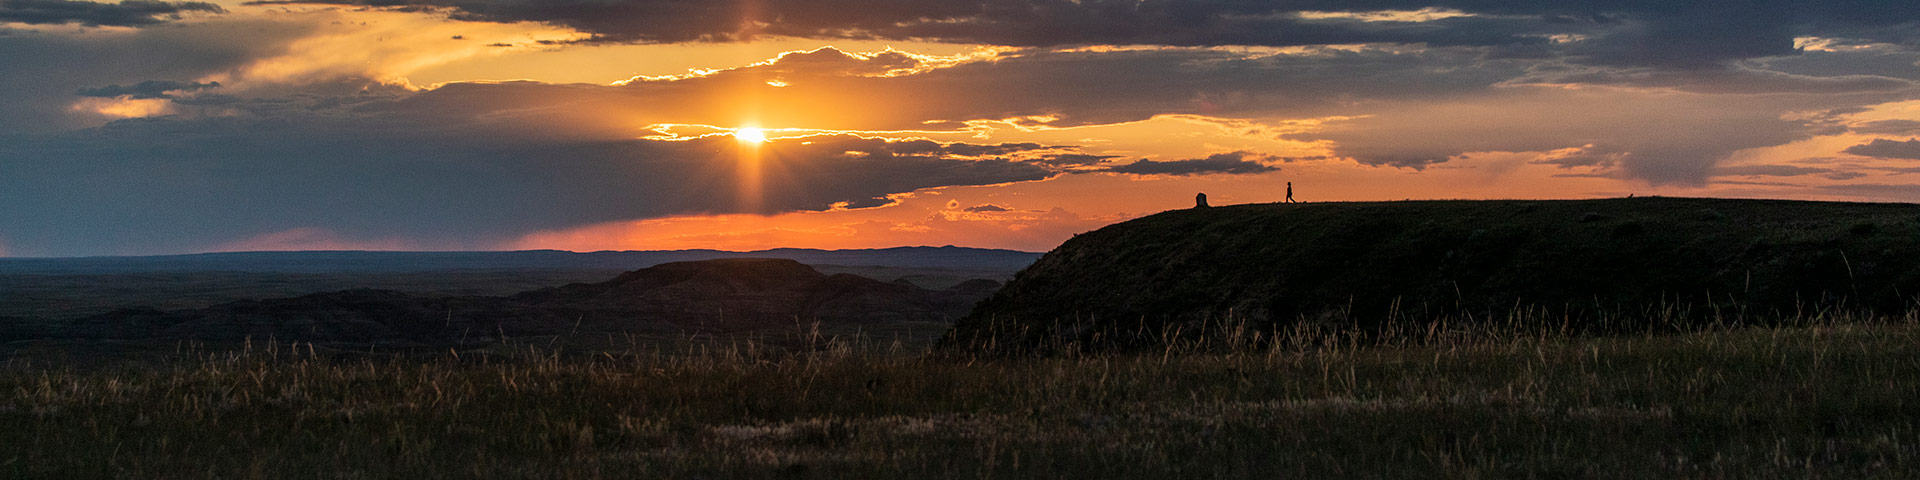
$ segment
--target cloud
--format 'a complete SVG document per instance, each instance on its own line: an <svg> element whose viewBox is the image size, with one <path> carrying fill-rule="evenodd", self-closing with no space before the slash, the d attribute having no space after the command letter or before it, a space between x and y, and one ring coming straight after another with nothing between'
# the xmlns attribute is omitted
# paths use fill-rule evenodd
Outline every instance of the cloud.
<svg viewBox="0 0 1920 480"><path fill-rule="evenodd" d="M1244 151L1237 151L1211 155L1203 158L1166 161L1156 161L1143 159L1132 163L1110 167L1103 171L1136 175L1167 175L1182 176L1208 174L1252 174L1276 171L1280 169L1255 160L1274 161L1271 157Z"/></svg>
<svg viewBox="0 0 1920 480"><path fill-rule="evenodd" d="M902 65L882 56L861 57L830 48L788 55L774 62L687 78L639 79L618 86L560 85L526 82L452 84L423 93L393 109L456 110L493 118L564 113L592 121L566 121L586 129L656 123L735 125L752 118L761 126L865 130L918 130L930 120L1018 119L1022 126L1064 127L1137 121L1165 114L1192 114L1219 117L1287 116L1296 118L1343 114L1381 102L1458 97L1474 94L1525 72L1524 66L1510 61L1481 61L1473 51L1396 52L1374 49L1356 51L1333 49L1278 55L1188 49L1117 52L1022 52L984 60L935 67L923 62L910 67L920 73L891 77L870 74ZM799 68L787 62L802 62L814 68ZM776 78L786 86L767 85Z"/></svg>
<svg viewBox="0 0 1920 480"><path fill-rule="evenodd" d="M1856 155L1880 158L1920 159L1920 139L1911 139L1904 141L1899 141L1883 139L1876 139L1865 144L1855 145L1842 150L1846 153Z"/></svg>
<svg viewBox="0 0 1920 480"><path fill-rule="evenodd" d="M1897 119L1895 120L1884 120L1864 122L1850 126L1850 130L1855 133L1871 135L1920 135L1920 121Z"/></svg>
<svg viewBox="0 0 1920 480"><path fill-rule="evenodd" d="M1117 155L1062 154L1052 154L1035 161L1057 167L1074 167L1096 165L1114 158L1121 158Z"/></svg>
<svg viewBox="0 0 1920 480"><path fill-rule="evenodd" d="M1835 173L1832 169L1787 165L1760 164L1756 165L1721 166L1713 170L1713 176L1797 176L1830 174Z"/></svg>
<svg viewBox="0 0 1920 480"><path fill-rule="evenodd" d="M1507 82L1511 85L1585 86L1594 85L1639 88L1667 89L1695 93L1726 94L1770 94L1774 93L1839 94L1862 92L1889 92L1913 89L1920 84L1911 80L1875 75L1800 75L1741 66L1718 66L1684 70L1649 68L1588 68L1564 70L1551 70Z"/></svg>
<svg viewBox="0 0 1920 480"><path fill-rule="evenodd" d="M119 97L127 97L133 99L173 99L172 92L189 92L217 88L221 85L217 82L209 82L205 83L191 82L163 81L154 80L142 82L128 86L114 85L103 87L80 89L74 93L79 96L108 98Z"/></svg>
<svg viewBox="0 0 1920 480"><path fill-rule="evenodd" d="M1108 44L1219 45L1305 45L1395 42L1441 45L1539 43L1544 39L1517 35L1527 30L1525 22L1465 15L1429 15L1422 21L1393 21L1337 15L1304 16L1298 11L1257 3L1208 1L1175 3L1007 1L905 1L877 3L853 0L792 0L761 2L658 0L613 2L512 0L341 0L337 1L260 1L251 4L318 3L418 9L423 8L447 9L453 18L472 21L503 22L537 21L567 26L596 34L594 41L665 43L692 41L736 41L767 35L825 38L928 39L946 42L1028 46Z"/></svg>
<svg viewBox="0 0 1920 480"><path fill-rule="evenodd" d="M1583 146L1552 151L1535 161L1538 163L1555 165L1564 168L1588 167L1603 168L1613 167L1618 164L1627 152L1604 146L1589 144Z"/></svg>
<svg viewBox="0 0 1920 480"><path fill-rule="evenodd" d="M1292 134L1288 138L1331 141L1334 152L1365 164L1422 169L1473 152L1537 152L1543 161L1581 172L1646 181L1658 185L1703 185L1718 164L1741 150L1777 146L1833 132L1821 123L1787 116L1788 112L1825 110L1904 98L1904 92L1838 97L1791 95L1712 95L1601 90L1524 88L1450 102L1414 102L1376 110L1373 115L1327 123L1320 131Z"/></svg>
<svg viewBox="0 0 1920 480"><path fill-rule="evenodd" d="M620 220L719 213L770 213L888 205L893 195L925 188L1041 180L1056 174L1041 164L1015 161L1018 147L881 140L840 134L776 140L750 148L726 136L681 141L565 138L483 124L394 122L371 118L311 115L262 118L226 117L127 120L76 133L0 139L0 204L35 206L30 209L0 209L0 228L19 249L55 255L197 251L223 244L386 244L396 239L434 248L485 248L526 233ZM964 156L985 151L1009 155Z"/></svg>
<svg viewBox="0 0 1920 480"><path fill-rule="evenodd" d="M1557 57L1591 65L1634 66L1687 69L1725 65L1736 60L1796 54L1795 39L1810 33L1839 38L1890 38L1911 42L1911 6L1897 0L1785 0L1761 6L1694 2L1624 2L1609 0L1546 2L1515 0L1391 0L1358 6L1344 2L1257 2L1205 0L1175 2L1011 0L914 0L877 3L857 0L699 1L678 0L640 0L617 2L577 0L323 0L308 2L266 1L255 4L318 3L445 11L455 19L490 22L544 22L592 33L595 42L741 41L765 35L804 37L934 41L1032 47L1103 45L1252 46L1278 47L1369 44L1488 47L1502 56L1544 58Z"/></svg>
<svg viewBox="0 0 1920 480"><path fill-rule="evenodd" d="M992 204L983 204L966 208L965 211L977 213L988 212L1003 212L1012 211L1009 208Z"/></svg>
<svg viewBox="0 0 1920 480"><path fill-rule="evenodd" d="M42 133L96 126L111 118L86 109L75 110L75 103L87 99L76 95L76 86L136 85L157 79L191 79L181 84L189 84L209 76L238 69L258 60L282 53L291 44L311 32L300 25L245 19L224 19L166 28L145 28L127 31L92 31L85 33L22 32L0 37L0 86L0 103L9 106L0 110L0 131L16 133Z"/></svg>
<svg viewBox="0 0 1920 480"><path fill-rule="evenodd" d="M225 13L225 9L213 3L197 2L172 2L141 0L125 0L119 3L104 3L88 1L58 0L7 0L0 3L0 23L6 22L32 24L78 24L91 27L106 26L134 27L158 24L179 19L189 13Z"/></svg>

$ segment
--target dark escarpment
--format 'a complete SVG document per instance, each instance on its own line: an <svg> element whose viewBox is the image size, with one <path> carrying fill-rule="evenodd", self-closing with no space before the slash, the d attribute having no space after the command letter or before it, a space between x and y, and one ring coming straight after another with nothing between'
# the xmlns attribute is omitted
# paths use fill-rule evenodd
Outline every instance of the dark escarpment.
<svg viewBox="0 0 1920 480"><path fill-rule="evenodd" d="M1073 345L1077 348L1135 348L1162 344L1172 332L1201 333L1222 324L1278 331L1309 323L1366 331L1407 322L1552 322L1575 331L1641 330L1656 322L1685 325L1724 322L1757 323L1836 312L1900 315L1912 308L1920 291L1920 205L1724 199L1641 198L1561 201L1437 201L1248 205L1169 211L1079 235L1043 257L958 322L943 342L958 348L1036 348L1040 345Z"/></svg>

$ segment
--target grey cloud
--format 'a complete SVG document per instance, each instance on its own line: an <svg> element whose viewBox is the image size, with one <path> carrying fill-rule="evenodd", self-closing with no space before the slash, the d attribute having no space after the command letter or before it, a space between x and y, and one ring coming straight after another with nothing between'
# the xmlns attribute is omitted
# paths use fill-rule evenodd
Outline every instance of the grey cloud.
<svg viewBox="0 0 1920 480"><path fill-rule="evenodd" d="M1257 159L1272 160L1266 156L1244 151L1238 151L1211 155L1203 158L1165 161L1156 161L1143 159L1132 163L1110 167L1102 171L1138 175L1173 175L1178 176L1212 174L1252 174L1276 171L1280 168L1260 163Z"/></svg>
<svg viewBox="0 0 1920 480"><path fill-rule="evenodd" d="M1904 141L1899 141L1883 139L1876 139L1865 144L1855 145L1842 150L1846 153L1856 155L1881 158L1920 159L1920 139L1911 139Z"/></svg>
<svg viewBox="0 0 1920 480"><path fill-rule="evenodd" d="M1767 94L1774 93L1837 94L1910 90L1920 85L1912 80L1874 75L1800 75L1740 66L1717 66L1686 70L1643 68L1620 69L1592 68L1532 75L1507 82L1511 84L1526 84L1531 83L1603 85L1643 88L1662 88L1697 93L1722 94Z"/></svg>
<svg viewBox="0 0 1920 480"><path fill-rule="evenodd" d="M1063 154L1045 155L1042 159L1036 161L1048 165L1058 167L1070 167L1094 165L1099 164L1111 159L1121 157L1116 155Z"/></svg>
<svg viewBox="0 0 1920 480"><path fill-rule="evenodd" d="M68 0L0 0L0 22L9 22L31 24L78 24L86 26L143 26L157 24L180 18L183 14L192 12L213 13L224 13L224 9L215 4L202 2L172 2L141 0L125 0L119 3L108 3Z"/></svg>
<svg viewBox="0 0 1920 480"><path fill-rule="evenodd" d="M73 35L44 32L21 32L0 37L0 74L0 105L0 131L19 133L40 133L95 126L107 120L71 109L82 97L76 95L75 85L134 85L154 79L192 79L229 71L282 51L288 43L310 31L301 26L250 20L222 20L196 23L190 28L147 28L109 35Z"/></svg>
<svg viewBox="0 0 1920 480"><path fill-rule="evenodd" d="M1714 176L1800 176L1829 174L1836 173L1832 170L1825 168L1806 167L1787 165L1741 165L1737 166L1726 166L1716 167L1713 171Z"/></svg>
<svg viewBox="0 0 1920 480"><path fill-rule="evenodd" d="M991 145L956 143L944 143L927 140L910 140L889 143L888 151L899 154L939 154L963 156L1007 155L1013 153L1053 148L1035 143L1004 143Z"/></svg>
<svg viewBox="0 0 1920 480"><path fill-rule="evenodd" d="M1875 135L1920 135L1920 121L1910 120L1882 120L1865 122L1851 126L1850 131L1857 133Z"/></svg>
<svg viewBox="0 0 1920 480"><path fill-rule="evenodd" d="M1817 76L1872 76L1913 80L1920 80L1920 51L1903 50L1874 49L1855 51L1809 51L1790 56L1772 57L1754 61L1754 65L1773 71L1796 75Z"/></svg>
<svg viewBox="0 0 1920 480"><path fill-rule="evenodd" d="M111 85L103 87L80 89L74 93L81 96L110 98L123 96L135 99L170 99L174 98L173 92L189 92L217 88L221 85L217 82L204 83L151 80L125 86L119 85Z"/></svg>
<svg viewBox="0 0 1920 480"><path fill-rule="evenodd" d="M991 204L983 204L966 208L965 211L978 213L987 212L1001 212L1010 211L1011 209L1002 206Z"/></svg>
<svg viewBox="0 0 1920 480"><path fill-rule="evenodd" d="M1564 168L1587 167L1611 167L1617 164L1626 153L1610 146L1594 145L1596 146L1585 146L1576 151L1569 154L1541 160L1539 163L1555 165Z"/></svg>

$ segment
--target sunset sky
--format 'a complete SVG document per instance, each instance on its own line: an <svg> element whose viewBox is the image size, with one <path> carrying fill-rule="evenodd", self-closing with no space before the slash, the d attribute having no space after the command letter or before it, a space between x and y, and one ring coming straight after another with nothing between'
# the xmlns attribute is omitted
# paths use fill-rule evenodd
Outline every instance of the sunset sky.
<svg viewBox="0 0 1920 480"><path fill-rule="evenodd" d="M952 245L1045 251L1081 231L1190 204L1201 191L1216 205L1281 201L1290 180L1300 201L1478 198L1582 198L1652 195L1916 202L1920 196L1920 13L1912 0L1567 0L1248 1L1244 0L375 0L215 2L0 0L0 256L138 255L241 250L603 250L829 248Z"/></svg>

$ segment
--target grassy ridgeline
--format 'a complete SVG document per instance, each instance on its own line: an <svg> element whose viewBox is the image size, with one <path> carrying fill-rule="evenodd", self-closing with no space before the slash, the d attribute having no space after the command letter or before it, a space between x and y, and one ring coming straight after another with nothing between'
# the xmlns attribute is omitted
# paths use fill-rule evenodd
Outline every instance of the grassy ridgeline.
<svg viewBox="0 0 1920 480"><path fill-rule="evenodd" d="M950 346L1018 348L1052 344L1153 348L1171 332L1194 333L1223 320L1275 332L1305 322L1371 330L1390 324L1440 321L1459 326L1533 318L1580 331L1643 331L1650 327L1686 327L1707 323L1757 323L1833 311L1896 316L1914 307L1920 291L1920 205L1719 199L1641 198L1567 201L1437 201L1248 205L1169 211L1078 235L1036 262L956 325Z"/></svg>
<svg viewBox="0 0 1920 480"><path fill-rule="evenodd" d="M1673 335L1600 338L1492 334L1413 339L1404 344L1353 348L1338 334L1279 348L1219 355L1176 352L1002 360L946 359L893 349L827 344L811 353L768 353L755 346L588 357L525 353L376 359L313 355L285 346L154 363L129 363L83 370L12 360L0 373L0 477L168 478L403 477L414 478L1473 478L1915 478L1920 473L1920 324L1840 324Z"/></svg>

